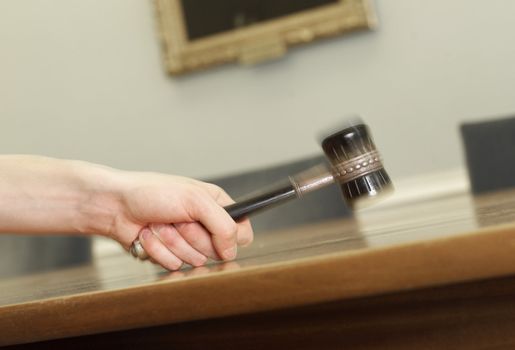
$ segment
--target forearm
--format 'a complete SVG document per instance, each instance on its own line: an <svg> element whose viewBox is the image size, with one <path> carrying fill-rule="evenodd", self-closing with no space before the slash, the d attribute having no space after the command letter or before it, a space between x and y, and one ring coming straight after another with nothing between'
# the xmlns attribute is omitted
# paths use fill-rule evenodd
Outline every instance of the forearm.
<svg viewBox="0 0 515 350"><path fill-rule="evenodd" d="M119 172L113 169L79 161L63 160L34 156L14 155L0 156L0 232L63 233L90 233L109 234L119 208Z"/></svg>

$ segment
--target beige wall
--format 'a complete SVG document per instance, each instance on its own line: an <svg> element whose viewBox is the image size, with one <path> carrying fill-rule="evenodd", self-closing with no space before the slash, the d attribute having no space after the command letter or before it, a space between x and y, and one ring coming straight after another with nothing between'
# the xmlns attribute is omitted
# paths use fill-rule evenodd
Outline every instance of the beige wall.
<svg viewBox="0 0 515 350"><path fill-rule="evenodd" d="M360 113L370 125L393 178L462 167L462 152L457 125L462 121L515 113L515 1L439 0L376 0L380 24L377 31L349 36L294 50L283 60L251 68L228 66L179 79L167 77L162 68L151 3L143 0L1 0L0 6L0 150L4 153L37 153L60 157L78 158L124 168L154 170L202 177L222 174L290 160L320 152L314 135L346 114Z"/></svg>

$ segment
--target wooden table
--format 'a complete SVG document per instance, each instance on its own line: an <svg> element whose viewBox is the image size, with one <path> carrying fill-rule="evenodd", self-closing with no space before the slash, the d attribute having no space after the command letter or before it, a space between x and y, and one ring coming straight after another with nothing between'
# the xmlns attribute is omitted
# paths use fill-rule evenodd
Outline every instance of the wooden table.
<svg viewBox="0 0 515 350"><path fill-rule="evenodd" d="M515 347L515 197L515 191L506 191L474 198L466 194L397 206L362 214L359 219L347 219L260 235L252 246L241 251L237 261L170 273L148 263L141 263L122 253L97 261L93 265L0 281L0 345L40 342L23 347L90 348L96 344L127 347L160 348L173 345L188 349L241 347L247 349L283 346L298 348L400 349L502 349Z"/></svg>

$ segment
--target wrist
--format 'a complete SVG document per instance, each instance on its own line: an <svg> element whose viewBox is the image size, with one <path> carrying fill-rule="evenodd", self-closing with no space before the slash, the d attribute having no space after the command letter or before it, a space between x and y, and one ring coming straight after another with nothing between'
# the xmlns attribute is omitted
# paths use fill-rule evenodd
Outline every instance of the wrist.
<svg viewBox="0 0 515 350"><path fill-rule="evenodd" d="M81 194L77 209L76 230L82 233L92 233L107 236L111 236L115 230L117 219L123 207L123 195L126 184L126 172L104 166L78 161L72 161L72 168L77 177Z"/></svg>

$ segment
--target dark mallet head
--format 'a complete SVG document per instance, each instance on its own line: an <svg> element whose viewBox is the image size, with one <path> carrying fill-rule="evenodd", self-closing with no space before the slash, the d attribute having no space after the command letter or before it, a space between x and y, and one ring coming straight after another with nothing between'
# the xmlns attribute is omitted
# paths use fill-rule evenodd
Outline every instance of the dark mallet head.
<svg viewBox="0 0 515 350"><path fill-rule="evenodd" d="M361 122L350 126L329 136L322 141L322 148L329 159L333 168L333 173L336 181L340 184L344 197L349 205L353 208L360 207L367 204L372 199L376 199L382 193L391 191L392 187L391 181L383 166L380 156L374 144L367 126Z"/></svg>

